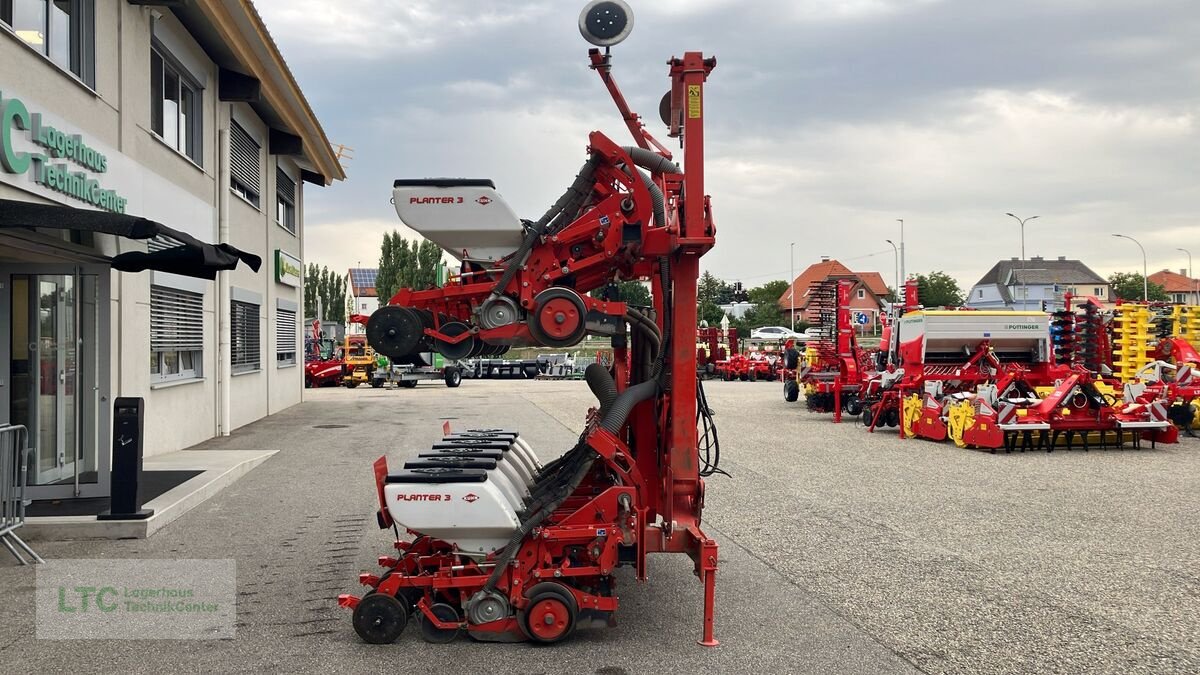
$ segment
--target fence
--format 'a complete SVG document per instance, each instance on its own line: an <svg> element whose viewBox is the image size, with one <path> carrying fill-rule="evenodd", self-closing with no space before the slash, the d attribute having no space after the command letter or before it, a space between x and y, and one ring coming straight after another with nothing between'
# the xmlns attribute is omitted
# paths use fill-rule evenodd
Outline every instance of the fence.
<svg viewBox="0 0 1200 675"><path fill-rule="evenodd" d="M33 562L40 563L45 562L14 532L25 523L25 509L24 496L25 492L28 448L27 431L24 426L0 424L0 541L23 566L29 564L21 554L21 549L32 558Z"/></svg>

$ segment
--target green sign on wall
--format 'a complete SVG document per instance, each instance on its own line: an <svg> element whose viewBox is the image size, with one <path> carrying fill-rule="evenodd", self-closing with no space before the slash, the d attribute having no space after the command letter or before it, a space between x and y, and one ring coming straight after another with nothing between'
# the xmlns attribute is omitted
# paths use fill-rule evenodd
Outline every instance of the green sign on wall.
<svg viewBox="0 0 1200 675"><path fill-rule="evenodd" d="M301 261L297 258L277 248L275 254L275 280L279 283L298 288L301 284Z"/></svg>
<svg viewBox="0 0 1200 675"><path fill-rule="evenodd" d="M89 146L81 134L72 134L43 123L42 113L31 113L21 99L13 98L5 99L0 91L0 168L11 174L28 174L36 184L107 211L124 214L128 200L113 190L106 189L87 172L106 173L108 166L108 157ZM19 151L14 141L14 131L27 131L29 142L46 149L46 153ZM70 163L62 162L54 163L56 159L67 160L87 171L75 171Z"/></svg>

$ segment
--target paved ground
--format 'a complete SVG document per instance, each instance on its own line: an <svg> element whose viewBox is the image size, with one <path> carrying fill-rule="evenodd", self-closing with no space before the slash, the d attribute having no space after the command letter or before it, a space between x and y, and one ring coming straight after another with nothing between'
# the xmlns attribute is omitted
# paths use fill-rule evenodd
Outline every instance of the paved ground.
<svg viewBox="0 0 1200 675"><path fill-rule="evenodd" d="M650 583L640 587L626 574L617 629L581 632L568 643L550 648L482 644L426 645L411 630L390 647L362 645L332 597L356 589L355 576L387 550L388 537L375 528L369 462L384 452L396 461L436 440L441 422L516 425L546 459L572 444L591 398L582 382L467 382L458 390L425 385L414 391L320 390L303 405L204 446L213 449L280 449L276 456L222 493L146 541L46 543L39 548L49 558L236 558L239 595L237 639L223 642L49 642L32 639L32 572L0 564L0 661L33 672L112 668L134 671L388 670L498 673L751 672L1200 672L1200 441L1155 450L992 455L867 432L851 423L838 426L783 401L778 385L712 382L707 387L724 442L722 464L733 476L710 480L705 526L721 543L717 629L722 646L712 651L698 647L701 589L686 558L652 557Z"/></svg>

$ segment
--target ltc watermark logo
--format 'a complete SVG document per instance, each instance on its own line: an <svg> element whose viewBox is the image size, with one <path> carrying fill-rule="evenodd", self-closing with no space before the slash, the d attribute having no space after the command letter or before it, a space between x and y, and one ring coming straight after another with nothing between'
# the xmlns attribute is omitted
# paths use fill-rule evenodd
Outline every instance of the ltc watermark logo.
<svg viewBox="0 0 1200 675"><path fill-rule="evenodd" d="M234 637L236 614L236 561L231 560L59 560L38 566L36 576L36 635L40 639L225 639Z"/></svg>

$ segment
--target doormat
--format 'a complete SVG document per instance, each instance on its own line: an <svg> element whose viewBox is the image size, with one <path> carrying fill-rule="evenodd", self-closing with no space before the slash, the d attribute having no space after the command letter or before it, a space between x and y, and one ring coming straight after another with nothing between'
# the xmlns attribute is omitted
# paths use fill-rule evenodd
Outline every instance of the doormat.
<svg viewBox="0 0 1200 675"><path fill-rule="evenodd" d="M26 509L26 517L63 516L81 516L96 515L110 509L110 498L97 498L42 500L33 501ZM197 470L177 470L175 471L143 471L141 488L143 503L147 503L201 473Z"/></svg>

